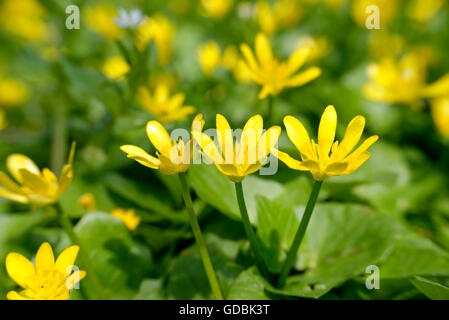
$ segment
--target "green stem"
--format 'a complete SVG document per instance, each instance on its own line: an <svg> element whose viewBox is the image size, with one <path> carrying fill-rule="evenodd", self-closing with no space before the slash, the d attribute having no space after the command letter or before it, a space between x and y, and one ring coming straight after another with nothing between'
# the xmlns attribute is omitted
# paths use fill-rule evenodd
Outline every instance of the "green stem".
<svg viewBox="0 0 449 320"><path fill-rule="evenodd" d="M66 119L66 114L64 108L64 106L56 103L53 108L53 112L52 126L53 130L52 134L51 151L51 156L50 163L52 171L56 173L60 171L64 163L64 159L66 152L67 128Z"/></svg>
<svg viewBox="0 0 449 320"><path fill-rule="evenodd" d="M260 243L251 225L248 214L245 202L244 197L242 182L235 182L235 186L238 203L242 219L243 224L247 237L250 242L251 247L254 252L256 262L263 276L268 277L269 273L263 259L263 251Z"/></svg>
<svg viewBox="0 0 449 320"><path fill-rule="evenodd" d="M216 300L222 300L224 299L210 258L198 221L193 208L191 196L189 186L186 177L186 173L179 173L179 177L182 188L182 191L185 204L189 217L194 236L197 244L199 248L201 258L214 296Z"/></svg>
<svg viewBox="0 0 449 320"><path fill-rule="evenodd" d="M293 265L295 261L296 254L299 248L304 236L315 206L320 190L323 181L315 181L315 183L307 204L299 226L292 245L289 251L286 259L282 267L279 279L277 284L279 288L283 287Z"/></svg>
<svg viewBox="0 0 449 320"><path fill-rule="evenodd" d="M273 114L274 110L275 98L273 95L269 95L267 99L268 99L268 105L267 118L269 124L273 123Z"/></svg>
<svg viewBox="0 0 449 320"><path fill-rule="evenodd" d="M54 206L57 212L60 223L63 228L69 237L72 243L80 246L79 255L82 263L86 270L87 274L97 293L97 298L101 300L105 300L106 296L96 273L93 269L89 258L85 251L84 251L79 239L75 232L72 224L69 218L62 208L60 204L56 203Z"/></svg>

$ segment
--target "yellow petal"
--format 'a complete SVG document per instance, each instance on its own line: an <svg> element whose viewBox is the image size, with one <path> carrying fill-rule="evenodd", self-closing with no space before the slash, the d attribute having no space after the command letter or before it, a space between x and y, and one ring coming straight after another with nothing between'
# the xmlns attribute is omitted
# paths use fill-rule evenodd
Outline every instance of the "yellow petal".
<svg viewBox="0 0 449 320"><path fill-rule="evenodd" d="M255 42L255 52L258 60L261 65L264 66L270 65L273 59L271 47L268 39L266 35L262 33L260 33L256 35Z"/></svg>
<svg viewBox="0 0 449 320"><path fill-rule="evenodd" d="M341 175L344 174L348 167L348 163L346 162L334 162L330 164L324 170L326 175L331 176Z"/></svg>
<svg viewBox="0 0 449 320"><path fill-rule="evenodd" d="M35 264L36 271L42 271L53 270L54 268L55 261L53 251L49 243L48 242L44 242L40 247L36 255Z"/></svg>
<svg viewBox="0 0 449 320"><path fill-rule="evenodd" d="M354 172L359 168L370 158L370 153L367 151L363 151L365 152L360 153L357 157L353 159L349 162L346 174L350 174Z"/></svg>
<svg viewBox="0 0 449 320"><path fill-rule="evenodd" d="M220 148L221 154L225 161L225 163L233 163L234 156L233 137L232 131L228 122L225 117L220 114L216 114L216 122L217 136L218 144Z"/></svg>
<svg viewBox="0 0 449 320"><path fill-rule="evenodd" d="M259 68L258 64L251 49L248 45L244 44L243 43L240 47L243 55L250 70L251 71L253 72Z"/></svg>
<svg viewBox="0 0 449 320"><path fill-rule="evenodd" d="M343 159L358 143L363 132L365 125L365 118L362 116L357 116L352 119L347 128L344 135L343 139L337 149L335 154L332 154L332 159L339 160Z"/></svg>
<svg viewBox="0 0 449 320"><path fill-rule="evenodd" d="M172 145L169 134L163 126L159 122L152 120L147 123L146 129L148 137L153 145L160 153L165 155L169 155Z"/></svg>
<svg viewBox="0 0 449 320"><path fill-rule="evenodd" d="M266 157L274 147L276 144L279 138L281 132L281 128L278 126L273 126L264 132L259 141L258 146L258 159L259 161Z"/></svg>
<svg viewBox="0 0 449 320"><path fill-rule="evenodd" d="M192 132L195 131L201 132L203 129L205 122L201 113L198 113L194 118L192 122L191 129Z"/></svg>
<svg viewBox="0 0 449 320"><path fill-rule="evenodd" d="M9 178L5 173L1 172L0 173L0 185L4 186L0 188L0 196L4 197L13 201L21 203L26 203L29 201L28 200L25 194L20 187Z"/></svg>
<svg viewBox="0 0 449 320"><path fill-rule="evenodd" d="M49 183L55 184L59 181L58 180L56 176L52 171L47 168L44 168L42 171L42 177Z"/></svg>
<svg viewBox="0 0 449 320"><path fill-rule="evenodd" d="M311 51L311 47L300 47L290 56L287 63L289 72L289 74L292 74L296 72L305 62Z"/></svg>
<svg viewBox="0 0 449 320"><path fill-rule="evenodd" d="M208 158L208 160L216 164L219 163L223 163L223 159L220 154L218 150L216 145L210 137L204 133L202 132L194 131L192 132L195 142L200 146L202 150L204 155Z"/></svg>
<svg viewBox="0 0 449 320"><path fill-rule="evenodd" d="M20 254L16 253L9 253L6 258L6 269L8 274L10 278L23 288L25 288L25 282L28 277L35 274L35 269L33 265L30 261Z"/></svg>
<svg viewBox="0 0 449 320"><path fill-rule="evenodd" d="M141 148L133 145L124 145L119 148L124 152L127 153L127 157L135 160L141 164L145 166L153 169L157 169L160 163L159 159L156 158L150 155L145 151Z"/></svg>
<svg viewBox="0 0 449 320"><path fill-rule="evenodd" d="M42 195L44 195L48 194L48 192L50 185L45 181L43 177L30 172L25 169L22 169L18 171L23 178L23 185L27 187L33 191L34 193L38 193Z"/></svg>
<svg viewBox="0 0 449 320"><path fill-rule="evenodd" d="M284 86L291 87L296 87L301 86L315 79L321 75L321 69L318 67L311 67L288 79Z"/></svg>
<svg viewBox="0 0 449 320"><path fill-rule="evenodd" d="M158 102L164 102L168 101L170 94L168 87L164 84L159 84L156 88L154 94L154 99Z"/></svg>
<svg viewBox="0 0 449 320"><path fill-rule="evenodd" d="M7 167L12 176L19 182L22 183L23 179L20 173L21 168L22 169L26 169L28 171L37 175L40 175L40 171L39 169L33 161L28 157L24 155L18 154L13 154L7 157Z"/></svg>
<svg viewBox="0 0 449 320"><path fill-rule="evenodd" d="M74 265L80 248L76 245L72 245L61 252L61 253L56 260L55 267L56 270L62 273L69 274L73 271L72 270L71 266L73 266Z"/></svg>
<svg viewBox="0 0 449 320"><path fill-rule="evenodd" d="M449 93L449 73L447 73L439 79L431 84L424 88L422 94L426 97L436 97L446 95Z"/></svg>
<svg viewBox="0 0 449 320"><path fill-rule="evenodd" d="M20 294L15 291L9 291L6 296L8 300L30 300L30 299Z"/></svg>
<svg viewBox="0 0 449 320"><path fill-rule="evenodd" d="M66 283L67 288L70 290L75 286L75 284L82 280L82 279L86 277L87 274L86 271L82 270L77 270L67 278Z"/></svg>
<svg viewBox="0 0 449 320"><path fill-rule="evenodd" d="M72 165L75 153L76 147L76 141L73 141L71 145L71 147L68 158L67 165Z"/></svg>
<svg viewBox="0 0 449 320"><path fill-rule="evenodd" d="M319 166L317 162L312 160L300 161L293 158L289 155L288 154L281 151L275 149L272 152L275 156L290 168L296 170L306 171L315 170L319 170Z"/></svg>
<svg viewBox="0 0 449 320"><path fill-rule="evenodd" d="M357 149L348 156L346 157L345 161L349 162L349 164L355 159L356 159L372 145L378 140L378 136L376 135L374 135L365 140Z"/></svg>
<svg viewBox="0 0 449 320"><path fill-rule="evenodd" d="M299 120L291 116L285 116L284 119L284 123L286 130L288 136L290 140L301 154L304 159L316 159L316 155L312 151L311 142L307 131Z"/></svg>
<svg viewBox="0 0 449 320"><path fill-rule="evenodd" d="M322 160L327 159L328 155L333 144L334 143L337 123L337 114L334 107L330 104L325 110L322 115L321 120L319 125L318 136L318 145L319 159Z"/></svg>
<svg viewBox="0 0 449 320"><path fill-rule="evenodd" d="M13 201L20 203L28 203L29 199L24 195L23 194L15 193L5 188L1 187L0 188L0 196L10 200Z"/></svg>

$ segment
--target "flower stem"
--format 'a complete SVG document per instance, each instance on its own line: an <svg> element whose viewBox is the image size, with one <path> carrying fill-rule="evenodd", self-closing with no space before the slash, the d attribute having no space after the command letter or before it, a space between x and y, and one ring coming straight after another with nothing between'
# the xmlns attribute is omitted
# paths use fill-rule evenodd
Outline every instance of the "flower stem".
<svg viewBox="0 0 449 320"><path fill-rule="evenodd" d="M53 128L51 146L51 157L50 161L52 172L60 172L64 162L64 157L66 153L67 128L66 117L66 112L63 105L56 104L53 108L53 113L52 126Z"/></svg>
<svg viewBox="0 0 449 320"><path fill-rule="evenodd" d="M189 217L190 222L197 245L198 245L201 258L214 296L216 300L222 300L224 299L218 282L217 277L210 258L199 224L193 208L191 195L188 183L186 177L186 173L179 173L179 177L182 188L182 191L185 204Z"/></svg>
<svg viewBox="0 0 449 320"><path fill-rule="evenodd" d="M269 274L268 270L265 264L263 259L262 248L260 243L251 225L248 214L245 202L244 197L242 182L235 182L235 186L238 203L241 215L244 228L252 249L254 252L256 262L263 276L267 277Z"/></svg>
<svg viewBox="0 0 449 320"><path fill-rule="evenodd" d="M58 217L61 225L69 237L72 243L80 246L79 255L83 265L86 269L87 275L90 278L91 282L95 288L97 295L97 299L103 300L107 299L105 293L96 273L93 269L89 257L83 249L79 239L75 232L72 224L69 218L62 208L60 204L56 203L54 206L57 212Z"/></svg>
<svg viewBox="0 0 449 320"><path fill-rule="evenodd" d="M315 183L307 204L299 226L292 245L289 251L286 259L282 267L280 275L277 284L279 288L283 287L293 265L295 260L296 254L299 248L304 236L314 209L320 190L323 181L315 181Z"/></svg>

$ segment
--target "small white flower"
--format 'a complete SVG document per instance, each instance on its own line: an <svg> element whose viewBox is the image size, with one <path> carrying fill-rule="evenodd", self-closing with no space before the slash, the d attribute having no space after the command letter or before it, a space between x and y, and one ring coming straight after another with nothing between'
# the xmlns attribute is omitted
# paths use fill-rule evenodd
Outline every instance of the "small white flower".
<svg viewBox="0 0 449 320"><path fill-rule="evenodd" d="M140 9L133 9L128 13L125 9L121 8L119 10L119 17L113 19L114 23L120 27L125 29L129 28L133 29L137 27L144 21L145 17Z"/></svg>

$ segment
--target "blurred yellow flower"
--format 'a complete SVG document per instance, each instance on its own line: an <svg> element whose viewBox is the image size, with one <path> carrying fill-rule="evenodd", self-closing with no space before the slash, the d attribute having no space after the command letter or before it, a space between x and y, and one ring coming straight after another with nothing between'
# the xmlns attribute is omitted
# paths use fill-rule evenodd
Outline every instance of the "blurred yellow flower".
<svg viewBox="0 0 449 320"><path fill-rule="evenodd" d="M187 170L193 161L193 142L191 140L186 143L182 140L177 141L171 141L168 133L164 127L158 122L153 120L148 122L146 128L147 134L150 141L158 152L156 152L157 158L148 154L146 151L139 147L132 145L123 145L120 149L127 154L127 157L135 160L139 163L151 169L158 169L163 175L171 175L183 172ZM201 131L204 124L201 114L198 114L194 119L192 123L192 132Z"/></svg>
<svg viewBox="0 0 449 320"><path fill-rule="evenodd" d="M82 195L81 195L78 200L78 205L85 208L89 211L95 210L95 198L93 194L91 193L86 193Z"/></svg>
<svg viewBox="0 0 449 320"><path fill-rule="evenodd" d="M72 165L75 149L75 143L73 143L70 152L68 162L62 169L59 180L53 172L46 168L41 171L33 161L25 155L19 154L12 154L7 157L7 168L11 175L19 184L15 182L4 173L0 171L0 196L4 197L13 201L21 203L28 203L35 206L40 206L55 203L59 198L67 189L71 183L73 175L73 169Z"/></svg>
<svg viewBox="0 0 449 320"><path fill-rule="evenodd" d="M80 281L86 276L86 272L82 270L76 270L72 272L75 261L79 251L79 246L74 245L67 248L59 255L56 261L50 243L44 242L40 247L36 255L34 264L22 255L14 252L7 255L6 260L6 269L9 276L16 284L23 288L22 292L10 291L7 294L7 299L12 300L68 300L70 297L70 290Z"/></svg>
<svg viewBox="0 0 449 320"><path fill-rule="evenodd" d="M255 50L256 58L253 52L247 44L241 44L241 50L244 57L241 61L240 66L250 76L251 80L262 86L262 88L258 95L259 99L263 99L269 95L277 95L285 88L301 86L317 78L321 73L321 69L314 66L308 68L300 73L296 73L304 64L312 51L310 47L303 47L299 48L291 55L287 61L279 61L273 57L272 50L268 39L266 35L260 33L256 36L255 43Z"/></svg>
<svg viewBox="0 0 449 320"><path fill-rule="evenodd" d="M222 59L222 63L225 68L232 72L237 81L244 83L250 82L250 77L248 72L244 69L240 68L240 62L241 58L237 47L233 45L230 45L225 48Z"/></svg>
<svg viewBox="0 0 449 320"><path fill-rule="evenodd" d="M22 82L18 80L11 78L0 78L0 106L9 107L20 105L24 103L29 97L29 93L26 85Z"/></svg>
<svg viewBox="0 0 449 320"><path fill-rule="evenodd" d="M299 38L297 48L309 47L311 50L307 59L307 61L313 62L321 59L328 55L331 49L331 45L328 39L324 36L317 36L313 37L309 36L304 36Z"/></svg>
<svg viewBox="0 0 449 320"><path fill-rule="evenodd" d="M363 86L362 93L369 99L377 101L383 101L391 103L412 103L416 101L420 98L420 92L425 84L426 74L426 69L419 57L412 53L403 56L400 62L391 57L385 57L379 63L368 65L367 72L371 81Z"/></svg>
<svg viewBox="0 0 449 320"><path fill-rule="evenodd" d="M10 1L4 0L0 7L0 25L9 32L20 37L34 41L43 42L49 39L49 29L46 24L44 19L45 15L44 7L36 0L30 0Z"/></svg>
<svg viewBox="0 0 449 320"><path fill-rule="evenodd" d="M157 48L158 56L158 60L160 64L164 64L168 62L171 57L172 53L172 43L175 33L175 28L168 18L161 14L156 14L149 18L144 21L137 29L136 41L136 45L141 51L149 44L150 40L154 40Z"/></svg>
<svg viewBox="0 0 449 320"><path fill-rule="evenodd" d="M449 95L443 97L434 99L431 100L431 114L434 122L439 132L445 137L449 140Z"/></svg>
<svg viewBox="0 0 449 320"><path fill-rule="evenodd" d="M301 19L303 15L302 9L298 2L294 0L280 0L275 2L271 8L270 4L266 1L261 1L257 2L256 11L256 17L261 29L261 31L267 34L271 34L282 29L284 29L295 26Z"/></svg>
<svg viewBox="0 0 449 320"><path fill-rule="evenodd" d="M397 61L390 57L382 59L379 63L369 65L367 71L371 81L364 85L361 92L369 99L376 101L381 101L391 103L401 103L414 105L420 98L434 98L446 95L449 90L449 73L443 76L432 84L426 85L426 72L428 61L419 54L420 51L413 51L403 56L401 60Z"/></svg>
<svg viewBox="0 0 449 320"><path fill-rule="evenodd" d="M119 56L114 56L107 58L107 59L103 65L102 70L103 73L108 77L112 79L119 79L121 78L130 71L130 67L128 63L123 57Z"/></svg>
<svg viewBox="0 0 449 320"><path fill-rule="evenodd" d="M201 10L204 15L210 18L215 19L221 19L225 16L226 16L232 7L234 1L232 0L201 0Z"/></svg>
<svg viewBox="0 0 449 320"><path fill-rule="evenodd" d="M197 52L198 58L201 68L206 75L207 76L211 76L214 70L220 66L222 61L220 48L215 41L210 41L205 44L199 47Z"/></svg>
<svg viewBox="0 0 449 320"><path fill-rule="evenodd" d="M239 140L234 144L234 139L232 131L228 122L224 116L216 114L216 125L218 145L207 135L200 131L193 131L193 136L195 140L201 148L207 159L213 163L221 173L225 175L233 182L240 182L247 176L259 170L267 162L267 157L277 142L281 131L280 126L274 126L263 132L263 118L259 115L255 115L248 120L243 129Z"/></svg>
<svg viewBox="0 0 449 320"><path fill-rule="evenodd" d="M445 0L413 0L409 2L407 8L407 13L409 17L421 23L426 22L436 15L445 3Z"/></svg>
<svg viewBox="0 0 449 320"><path fill-rule="evenodd" d="M159 85L161 84L168 88L171 91L175 89L178 85L178 81L175 75L166 73L159 73L155 72L150 74L150 77L148 81L148 86L153 89L154 89Z"/></svg>
<svg viewBox="0 0 449 320"><path fill-rule="evenodd" d="M121 220L129 230L133 231L137 228L140 223L141 219L136 213L134 209L130 209L126 210L121 208L116 208L110 212L110 214Z"/></svg>
<svg viewBox="0 0 449 320"><path fill-rule="evenodd" d="M103 3L105 4L97 4L87 7L85 11L85 16L87 25L93 30L100 34L106 38L112 40L118 39L122 34L123 32L121 28L115 24L113 19L118 16L118 12L116 8L109 4Z"/></svg>
<svg viewBox="0 0 449 320"><path fill-rule="evenodd" d="M363 116L357 116L349 123L344 136L340 144L336 140L334 143L337 123L337 114L333 106L328 106L323 113L319 126L318 135L318 144L311 140L306 130L299 120L291 116L284 117L284 124L289 138L301 155L302 161L294 159L286 153L277 150L273 152L279 159L292 169L311 172L315 180L321 181L333 176L350 174L354 172L365 162L369 159L370 155L367 149L378 140L378 136L372 136L367 139L355 150L351 152L358 143L364 130L365 120Z"/></svg>
<svg viewBox="0 0 449 320"><path fill-rule="evenodd" d="M137 99L143 107L145 109L153 114L160 122L165 123L180 120L184 120L190 114L195 113L195 108L192 106L184 106L185 95L182 93L178 93L171 96L168 87L162 83L156 86L153 95L146 87L139 87Z"/></svg>
<svg viewBox="0 0 449 320"><path fill-rule="evenodd" d="M370 14L366 12L367 7L372 6L377 6L379 9L379 13L380 27L386 26L395 18L398 8L398 0L353 0L352 4L351 13L354 20L359 26L365 28L366 26L366 21Z"/></svg>
<svg viewBox="0 0 449 320"><path fill-rule="evenodd" d="M403 37L399 35L390 33L390 32L383 30L377 30L376 32L372 32L369 34L368 43L369 50L372 57L376 58L393 57L400 53L404 46L405 41Z"/></svg>

